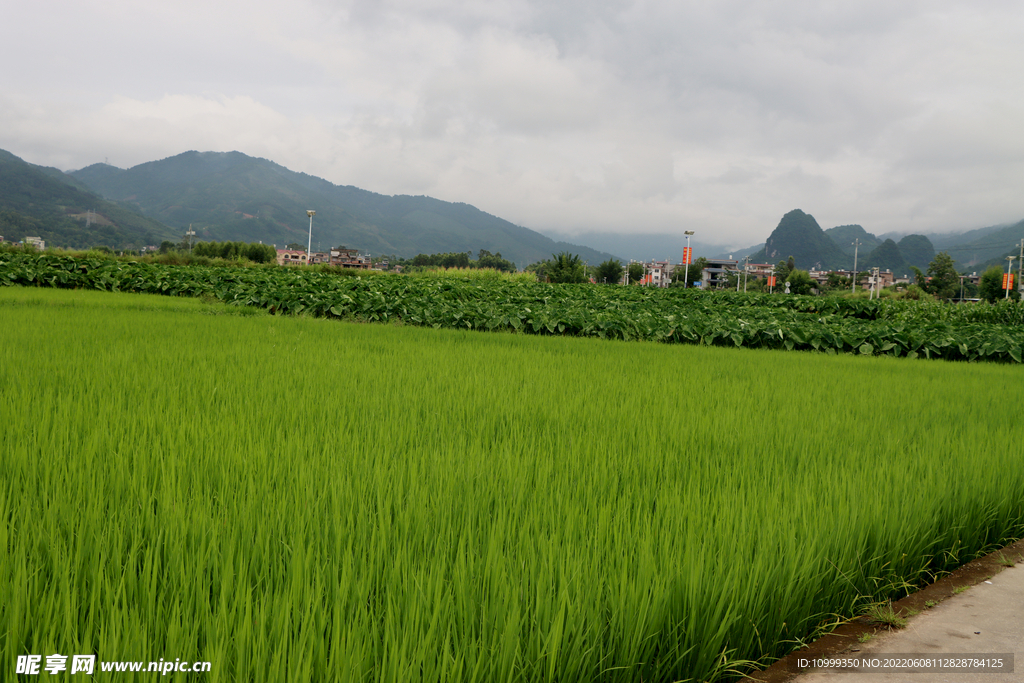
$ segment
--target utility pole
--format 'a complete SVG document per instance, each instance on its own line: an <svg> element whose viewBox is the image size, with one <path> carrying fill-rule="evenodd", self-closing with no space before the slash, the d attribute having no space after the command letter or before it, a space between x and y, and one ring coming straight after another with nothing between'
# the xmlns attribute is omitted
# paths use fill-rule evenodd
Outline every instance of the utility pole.
<svg viewBox="0 0 1024 683"><path fill-rule="evenodd" d="M1018 280L1020 280L1022 273L1022 267L1024 267L1024 238L1022 238L1020 244L1021 250L1018 263ZM1022 287L1022 283L1018 282L1018 289L1024 289L1024 287Z"/></svg>
<svg viewBox="0 0 1024 683"><path fill-rule="evenodd" d="M852 244L855 246L855 258L853 271L852 276L853 285L852 283L851 293L855 295L856 288L857 266L857 256L860 242L858 237Z"/></svg>

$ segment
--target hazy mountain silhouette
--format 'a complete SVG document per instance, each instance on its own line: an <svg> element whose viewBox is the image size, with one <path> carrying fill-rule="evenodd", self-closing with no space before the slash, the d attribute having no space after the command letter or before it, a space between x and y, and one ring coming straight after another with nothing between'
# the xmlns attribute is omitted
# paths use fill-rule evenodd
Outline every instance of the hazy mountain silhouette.
<svg viewBox="0 0 1024 683"><path fill-rule="evenodd" d="M838 226L825 230L826 235L848 256L853 257L855 253L854 241L859 239L860 243L856 250L857 254L861 257L869 253L880 245L883 240L865 230L862 226L854 224L850 225Z"/></svg>
<svg viewBox="0 0 1024 683"><path fill-rule="evenodd" d="M804 270L819 268L831 269L848 267L847 262L852 263L852 257L848 257L821 228L813 217L798 208L785 214L766 241L764 249L751 256L751 262L775 263L786 260L792 255L797 268Z"/></svg>
<svg viewBox="0 0 1024 683"><path fill-rule="evenodd" d="M191 151L166 159L146 163L124 170L98 163L70 174L104 196L135 204L142 212L182 231L191 224L201 239L255 241L283 245L290 242L307 243L309 224L306 209L316 210L312 232L313 247L349 246L377 254L393 254L408 257L421 253L472 251L474 255L481 249L498 252L521 267L565 249L594 264L612 257L609 253L554 240L463 203L452 203L424 196L382 195L350 186L337 186L323 179L290 170L273 162L236 152L220 153Z"/></svg>
<svg viewBox="0 0 1024 683"><path fill-rule="evenodd" d="M104 199L88 189L83 183L57 169L31 164L6 151L0 150L0 234L8 241L21 241L27 236L39 236L50 246L64 246L78 248L105 246L114 248L135 247L157 244L163 239L173 238L175 231L156 220L144 216L134 209Z"/></svg>

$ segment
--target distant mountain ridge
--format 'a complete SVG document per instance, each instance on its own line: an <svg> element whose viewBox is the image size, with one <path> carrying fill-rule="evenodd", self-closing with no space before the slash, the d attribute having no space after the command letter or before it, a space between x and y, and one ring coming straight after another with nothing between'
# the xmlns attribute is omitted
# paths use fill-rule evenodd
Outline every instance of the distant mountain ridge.
<svg viewBox="0 0 1024 683"><path fill-rule="evenodd" d="M864 269L876 267L884 271L889 271L899 274L909 274L910 267L896 242L891 239L886 239L874 249L862 261ZM861 270L860 263L857 270Z"/></svg>
<svg viewBox="0 0 1024 683"><path fill-rule="evenodd" d="M614 256L610 253L556 240L484 212L468 204L447 202L425 196L383 195L350 186L335 185L326 180L290 170L273 162L236 152L190 152L124 169L98 163L69 174L105 197L134 204L142 212L183 232L191 225L201 239L259 241L283 246L289 242L307 242L309 226L306 209L316 210L312 230L313 247L323 249L342 245L375 253L410 257L420 253L431 253L486 250L501 254L521 267L567 250L594 264Z"/></svg>
<svg viewBox="0 0 1024 683"><path fill-rule="evenodd" d="M81 248L96 246L125 247L140 247L173 237L175 231L160 222L144 216L133 209L104 199L91 191L81 182L57 169L31 164L4 150L0 150L0 234L8 241L20 241L27 236L38 236L48 244Z"/></svg>
<svg viewBox="0 0 1024 683"><path fill-rule="evenodd" d="M536 232L463 204L419 196L387 196L291 171L271 161L239 153L190 152L124 169L98 163L70 173L29 163L0 149L0 234L10 241L37 234L53 246L86 247L102 245L118 248L156 244L165 239L178 241L191 224L201 239L261 241L282 246L290 242L305 243L309 226L305 209L317 210L313 225L313 248L344 245L377 254L393 253L404 257L422 253L486 250L499 253L522 266L560 251L574 252L593 264L617 256L677 260L686 239L678 235L581 233L578 237L594 246L573 245L574 237ZM841 225L823 231L813 217L798 209L788 213L762 245L741 249L692 241L697 257L716 253L773 262L794 256L798 267L849 268L853 265L853 241L859 240L857 269L889 266L926 268L937 250L950 252L961 271L1005 264L1005 256L1019 253L1018 243L1024 238L1024 221L981 228L954 234L902 235L894 232L877 237L858 225ZM902 263L889 246L878 252L887 238L894 241Z"/></svg>
<svg viewBox="0 0 1024 683"><path fill-rule="evenodd" d="M750 261L772 263L787 260L791 255L798 268L807 270L812 268L833 269L847 267L847 256L825 232L813 217L799 209L794 209L783 216L778 225L766 241L764 248L750 256Z"/></svg>
<svg viewBox="0 0 1024 683"><path fill-rule="evenodd" d="M861 271L875 267L901 274L909 274L913 265L925 270L935 254L935 249L925 235L906 235L898 243L891 239L882 239L868 232L860 225L845 225L823 230L812 216L798 208L785 214L767 240L764 249L751 255L751 261L773 263L786 260L791 256L799 269L851 269L855 266Z"/></svg>
<svg viewBox="0 0 1024 683"><path fill-rule="evenodd" d="M862 226L855 224L851 225L837 226L824 231L847 256L853 257L856 251L860 254L869 253L881 245L883 240L867 232ZM856 240L859 240L859 245L855 246Z"/></svg>

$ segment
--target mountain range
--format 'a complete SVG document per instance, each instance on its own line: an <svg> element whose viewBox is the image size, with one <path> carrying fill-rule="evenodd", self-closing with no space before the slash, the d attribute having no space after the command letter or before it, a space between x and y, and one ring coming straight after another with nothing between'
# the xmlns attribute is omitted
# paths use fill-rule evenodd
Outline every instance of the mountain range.
<svg viewBox="0 0 1024 683"><path fill-rule="evenodd" d="M177 232L159 221L145 216L135 208L101 198L80 181L57 169L30 164L8 152L0 150L0 234L9 241L22 239L26 236L37 236L50 244L75 248L86 248L97 245L125 247L158 243L164 239L178 239Z"/></svg>
<svg viewBox="0 0 1024 683"><path fill-rule="evenodd" d="M898 243L890 238L882 239L866 231L862 226L854 224L834 227L824 231L812 216L798 209L786 213L766 242L765 247L751 256L751 261L773 263L793 257L798 268L851 269L865 270L876 267L900 274L909 274L912 266L925 270L935 255L935 250L928 237L921 235L909 235L902 237Z"/></svg>
<svg viewBox="0 0 1024 683"><path fill-rule="evenodd" d="M419 254L487 250L501 254L521 267L561 251L572 252L594 265L615 255L641 259L678 258L686 239L678 235L587 233L563 239L519 226L464 203L452 203L424 196L386 195L340 185L238 152L190 152L124 169L98 163L70 173L28 163L0 149L0 232L10 240L36 234L52 245L79 248L102 245L120 248L159 244L162 240L180 241L190 225L202 240L260 241L282 247L289 243L306 244L310 227L306 210L316 210L312 228L314 248L345 246L372 253L410 257ZM762 245L730 250L693 239L695 255L749 256L753 262L776 262L793 256L798 267L852 268L855 242L858 270L875 266L905 274L914 266L925 270L937 251L948 251L962 270L1002 264L1024 237L1024 221L952 234L904 235L873 235L859 225L843 225L823 230L811 215L797 209L786 214ZM569 239L585 241L587 246L571 243Z"/></svg>
<svg viewBox="0 0 1024 683"><path fill-rule="evenodd" d="M555 241L539 233L484 212L468 204L447 202L425 196L383 195L350 186L337 186L323 179L289 170L271 161L238 153L191 152L125 169L97 163L69 174L106 198L134 205L142 212L183 233L191 225L201 240L261 241L282 247L291 242L306 245L310 227L306 209L316 210L312 225L313 248L346 246L366 252L411 257L417 254L484 250L500 253L521 268L561 251L571 251L593 264L614 257L610 254L584 246Z"/></svg>
<svg viewBox="0 0 1024 683"><path fill-rule="evenodd" d="M992 265L1005 265L1005 256L1019 253L1013 246L1024 240L1024 221L1009 225L996 226L957 234L909 235L889 235L877 236L868 232L861 225L845 225L823 230L811 215L797 209L785 214L763 247L747 249L751 261L773 263L793 257L798 268L851 269L855 262L858 271L876 267L899 274L909 274L913 266L925 272L938 251L945 251L952 256L961 270L972 268L979 272ZM738 251L739 259L747 254Z"/></svg>

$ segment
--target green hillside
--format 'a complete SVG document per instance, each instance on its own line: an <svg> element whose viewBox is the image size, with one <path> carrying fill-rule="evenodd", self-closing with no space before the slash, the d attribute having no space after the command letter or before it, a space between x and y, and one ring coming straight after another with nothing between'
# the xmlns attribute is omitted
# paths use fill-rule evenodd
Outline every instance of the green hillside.
<svg viewBox="0 0 1024 683"><path fill-rule="evenodd" d="M865 230L862 226L854 224L834 227L824 231L840 250L852 258L855 253L854 241L859 239L860 243L856 250L858 255L868 254L882 244L882 240Z"/></svg>
<svg viewBox="0 0 1024 683"><path fill-rule="evenodd" d="M48 245L81 248L104 245L114 248L136 247L157 244L163 239L178 239L176 232L158 221L141 215L133 209L103 199L87 189L86 185L56 169L33 165L8 152L0 150L0 234L8 241L20 241L27 236L40 236Z"/></svg>
<svg viewBox="0 0 1024 683"><path fill-rule="evenodd" d="M858 270L865 270L876 267L883 271L890 271L897 275L906 275L910 273L910 268L899 247L892 239L887 239L858 262Z"/></svg>
<svg viewBox="0 0 1024 683"><path fill-rule="evenodd" d="M840 268L849 267L853 259L847 256L821 228L813 217L799 209L786 213L766 241L765 248L751 256L751 261L773 263L793 257L797 268L806 270L813 268Z"/></svg>
<svg viewBox="0 0 1024 683"><path fill-rule="evenodd" d="M71 174L105 197L135 204L142 212L182 231L191 224L201 239L257 241L281 245L291 242L306 243L309 227L306 209L314 209L313 248L344 245L373 253L410 257L420 253L431 253L487 250L504 256L521 267L566 249L595 264L613 255L551 239L465 204L447 202L425 196L383 195L350 186L337 186L323 179L290 170L271 161L238 153L190 152L123 170L98 163Z"/></svg>
<svg viewBox="0 0 1024 683"><path fill-rule="evenodd" d="M922 270L926 270L936 254L936 250L929 238L923 235L913 234L903 237L897 244L900 252L908 265L916 266Z"/></svg>
<svg viewBox="0 0 1024 683"><path fill-rule="evenodd" d="M940 233L928 233L927 236L933 244L936 249L940 251L945 251L952 247L958 246L981 240L985 236L999 231L1009 226L1009 224L1002 224L960 232Z"/></svg>
<svg viewBox="0 0 1024 683"><path fill-rule="evenodd" d="M990 265L999 264L1005 268L1007 255L1020 256L1020 242L1024 237L1024 220L1015 224L999 228L983 234L971 241L952 245L945 249L955 260L959 269L981 272Z"/></svg>

